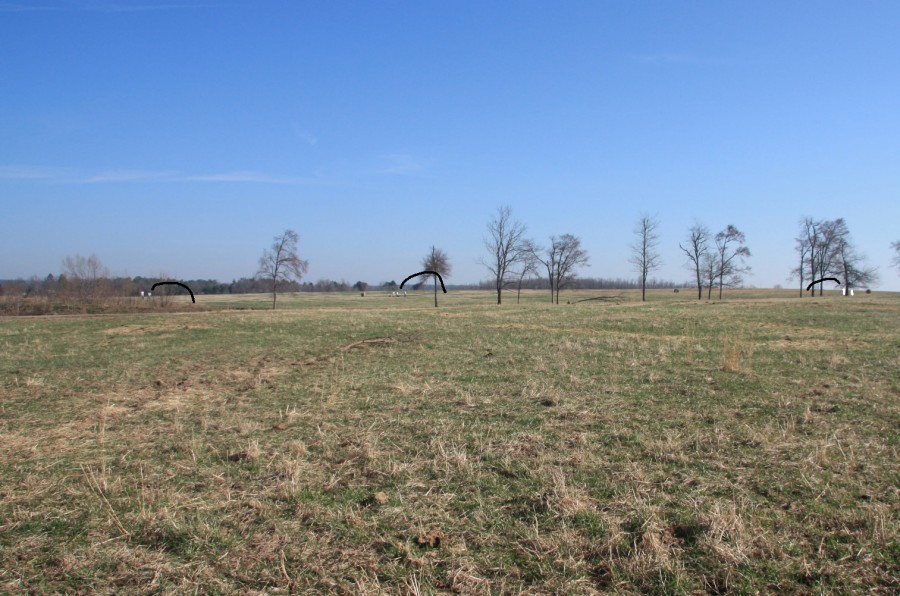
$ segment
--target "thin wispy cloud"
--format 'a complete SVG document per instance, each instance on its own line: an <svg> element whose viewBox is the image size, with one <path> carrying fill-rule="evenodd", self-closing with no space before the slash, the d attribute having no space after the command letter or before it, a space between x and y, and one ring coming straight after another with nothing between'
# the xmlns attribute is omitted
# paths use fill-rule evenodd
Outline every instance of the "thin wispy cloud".
<svg viewBox="0 0 900 596"><path fill-rule="evenodd" d="M423 171L425 166L408 154L387 154L380 157L384 165L376 170L375 173L382 174L392 174L397 175L417 173Z"/></svg>
<svg viewBox="0 0 900 596"><path fill-rule="evenodd" d="M661 52L642 54L633 54L628 57L633 61L641 64L654 65L710 65L715 66L734 65L740 63L732 58L723 57L705 56L687 52L667 52Z"/></svg>
<svg viewBox="0 0 900 596"><path fill-rule="evenodd" d="M179 179L186 181L209 182L228 182L294 185L312 184L318 181L308 178L275 175L263 172L248 170L240 170L212 174L185 176Z"/></svg>
<svg viewBox="0 0 900 596"><path fill-rule="evenodd" d="M0 165L0 180L12 180L66 184L99 184L122 183L155 182L173 183L177 182L246 183L289 185L301 185L321 183L321 179L313 177L288 176L253 170L237 170L204 174L188 174L172 170L126 169L109 169L94 173L88 173L72 168L20 165Z"/></svg>
<svg viewBox="0 0 900 596"><path fill-rule="evenodd" d="M72 170L63 168L42 166L22 165L0 165L0 179L15 180L58 180L63 178L72 174Z"/></svg>
<svg viewBox="0 0 900 596"><path fill-rule="evenodd" d="M633 55L630 57L635 61L646 64L692 64L698 62L697 57L691 54L675 52L663 52L659 53Z"/></svg>
<svg viewBox="0 0 900 596"><path fill-rule="evenodd" d="M169 171L129 170L110 170L79 180L82 183L132 182L137 181L162 180L171 180L175 179L175 172Z"/></svg>
<svg viewBox="0 0 900 596"><path fill-rule="evenodd" d="M296 137L305 143L312 146L318 144L318 138L310 132L295 122L292 122L290 126L292 131Z"/></svg>

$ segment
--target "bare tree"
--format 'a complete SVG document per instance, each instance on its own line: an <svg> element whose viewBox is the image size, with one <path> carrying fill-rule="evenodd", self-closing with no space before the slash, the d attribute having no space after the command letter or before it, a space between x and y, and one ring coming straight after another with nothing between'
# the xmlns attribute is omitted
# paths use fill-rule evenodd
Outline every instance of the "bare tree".
<svg viewBox="0 0 900 596"><path fill-rule="evenodd" d="M845 227L843 220L839 219L833 221L823 220L816 220L810 217L805 217L801 222L801 237L805 238L805 246L807 253L810 280L814 281L835 273L834 268L835 262L834 241L842 232ZM819 295L822 295L823 287L819 285ZM815 296L815 286L812 291L812 295Z"/></svg>
<svg viewBox="0 0 900 596"><path fill-rule="evenodd" d="M900 241L896 241L891 244L891 247L894 251L894 255L891 262L893 266L900 270Z"/></svg>
<svg viewBox="0 0 900 596"><path fill-rule="evenodd" d="M800 287L800 297L803 297L805 288L804 281L804 275L806 259L811 249L811 246L807 238L802 234L795 239L796 243L795 248L798 254L799 260L798 267L794 268L791 273L790 279L799 277Z"/></svg>
<svg viewBox="0 0 900 596"><path fill-rule="evenodd" d="M814 223L816 234L817 246L815 267L820 279L830 275L838 275L838 246L840 239L849 234L846 222L841 218L833 220L824 220ZM823 284L819 284L819 294L821 297L823 290ZM813 280L817 279L813 276Z"/></svg>
<svg viewBox="0 0 900 596"><path fill-rule="evenodd" d="M554 301L555 293L554 275L557 257L557 240L555 236L551 236L550 241L550 247L546 249L532 242L529 247L535 267L541 264L547 273L551 296L551 305Z"/></svg>
<svg viewBox="0 0 900 596"><path fill-rule="evenodd" d="M849 231L844 225L844 232L835 240L834 249L835 257L834 257L836 272L844 281L848 297L852 288L870 285L877 283L878 277L876 269L865 266L865 256L858 252L849 235Z"/></svg>
<svg viewBox="0 0 900 596"><path fill-rule="evenodd" d="M536 261L544 266L547 272L551 293L551 303L555 302L559 305L559 291L576 276L575 269L580 266L589 266L589 258L586 251L581 248L581 240L576 236L569 234L565 234L559 237L551 236L550 245L547 249L543 250L532 244L530 251Z"/></svg>
<svg viewBox="0 0 900 596"><path fill-rule="evenodd" d="M451 266L448 257L443 251L432 246L430 253L423 259L422 265L425 270L434 271L442 277L449 277L451 273ZM438 297L437 293L438 279L436 275L433 275L434 287L434 305L438 308Z"/></svg>
<svg viewBox="0 0 900 596"><path fill-rule="evenodd" d="M79 300L89 302L96 302L102 297L109 274L108 268L104 266L95 254L87 258L76 254L75 258L68 256L64 259L63 265L69 285L77 294Z"/></svg>
<svg viewBox="0 0 900 596"><path fill-rule="evenodd" d="M166 284L162 284L155 288L152 302L164 308L167 307L170 301L170 290L173 286ZM166 281L170 279L168 272L164 271L160 271L157 275L158 281Z"/></svg>
<svg viewBox="0 0 900 596"><path fill-rule="evenodd" d="M559 291L563 288L576 277L576 268L583 266L589 266L589 257L587 251L581 248L581 241L578 237L568 234L564 234L559 241L558 256L556 270L556 303L559 304Z"/></svg>
<svg viewBox="0 0 900 596"><path fill-rule="evenodd" d="M642 293L642 301L646 301L646 284L649 273L662 265L661 257L656 250L658 243L658 221L648 215L642 215L635 226L634 232L638 237L631 247L632 255L629 261L634 266L640 277Z"/></svg>
<svg viewBox="0 0 900 596"><path fill-rule="evenodd" d="M271 249L265 251L259 261L258 278L268 280L272 282L273 310L275 308L278 284L282 282L301 279L308 269L308 262L300 259L297 253L297 243L299 239L298 235L293 230L285 230L281 235L274 237Z"/></svg>
<svg viewBox="0 0 900 596"><path fill-rule="evenodd" d="M711 300L711 292L717 278L718 270L718 261L715 255L710 252L705 252L701 257L701 261L700 266L707 291L707 300Z"/></svg>
<svg viewBox="0 0 900 596"><path fill-rule="evenodd" d="M714 238L716 247L716 261L717 269L716 276L718 280L719 299L722 300L723 286L734 287L742 283L742 274L751 271L749 267L742 264L743 259L751 256L749 249L743 244L746 240L744 234L734 226L729 224L726 229L718 233Z"/></svg>
<svg viewBox="0 0 900 596"><path fill-rule="evenodd" d="M856 248L850 237L848 225L842 217L832 220L816 220L806 216L801 222L801 232L796 249L801 256L801 266L793 271L793 275L799 275L802 288L804 275L808 273L812 283L829 276L839 277L843 280L847 289L857 286L868 285L876 282L878 278L877 271L865 265L865 257L857 252ZM819 284L819 297L823 292L823 284ZM811 293L815 295L816 288L814 286Z"/></svg>
<svg viewBox="0 0 900 596"><path fill-rule="evenodd" d="M832 275L836 275L836 243L839 238L847 233L846 224L842 218L834 220L816 220L810 217L805 217L801 223L801 236L805 237L807 245L810 281L814 281ZM819 295L822 296L823 286L819 284ZM815 296L815 287L811 293Z"/></svg>
<svg viewBox="0 0 900 596"><path fill-rule="evenodd" d="M508 276L512 273L514 268L522 261L526 253L523 243L526 229L522 223L512 219L512 211L509 206L499 207L497 213L488 223L488 237L484 239L484 244L489 254L488 259L480 261L492 274L497 294L497 304L501 304L502 289L509 284Z"/></svg>
<svg viewBox="0 0 900 596"><path fill-rule="evenodd" d="M517 304L519 304L522 284L524 277L530 273L537 275L539 274L538 266L540 263L536 255L541 250L537 248L533 240L528 239L523 241L522 248L522 257L519 264L517 294Z"/></svg>
<svg viewBox="0 0 900 596"><path fill-rule="evenodd" d="M801 223L801 232L800 236L805 239L805 245L809 266L810 281L817 279L817 270L819 246L819 223L810 217L804 217ZM813 297L816 291L813 289Z"/></svg>
<svg viewBox="0 0 900 596"><path fill-rule="evenodd" d="M703 280L702 282L703 259L708 253L708 244L710 237L710 233L708 229L704 224L696 223L690 228L686 247L679 244L679 248L684 252L690 261L689 268L695 272L698 292L698 300L702 299Z"/></svg>

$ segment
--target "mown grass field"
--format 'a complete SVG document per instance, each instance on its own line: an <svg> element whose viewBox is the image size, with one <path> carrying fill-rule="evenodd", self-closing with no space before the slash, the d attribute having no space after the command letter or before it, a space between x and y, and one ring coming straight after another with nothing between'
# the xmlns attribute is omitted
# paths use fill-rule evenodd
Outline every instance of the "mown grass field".
<svg viewBox="0 0 900 596"><path fill-rule="evenodd" d="M605 298L555 307L542 292L497 307L487 292L449 292L435 310L429 291L404 299L359 294L282 296L277 311L266 310L267 296L233 299L198 296L197 312L1 318L0 323L0 590L8 592L488 593L805 593L900 590L900 294L875 293L842 300L838 293L801 301L794 291L731 291L724 302L692 302L690 293L653 292L645 305L631 292L563 292L562 300Z"/></svg>

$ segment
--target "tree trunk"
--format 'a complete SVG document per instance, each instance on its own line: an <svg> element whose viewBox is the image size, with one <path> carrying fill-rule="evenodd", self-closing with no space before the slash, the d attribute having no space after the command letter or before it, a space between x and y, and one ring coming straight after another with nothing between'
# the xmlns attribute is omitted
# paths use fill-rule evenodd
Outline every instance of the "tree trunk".
<svg viewBox="0 0 900 596"><path fill-rule="evenodd" d="M276 299L277 283L278 282L273 280L273 307L272 305L273 311L276 307L275 305Z"/></svg>
<svg viewBox="0 0 900 596"><path fill-rule="evenodd" d="M809 256L810 274L810 280L813 281L816 279L815 274L815 260L814 262L815 248L811 243ZM811 297L815 298L815 287L813 286L811 293Z"/></svg>
<svg viewBox="0 0 900 596"><path fill-rule="evenodd" d="M498 285L497 290L497 304L500 305L501 303L501 295L502 289Z"/></svg>
<svg viewBox="0 0 900 596"><path fill-rule="evenodd" d="M702 286L701 275L699 267L699 265L696 269L697 282L698 292L698 300L702 300Z"/></svg>
<svg viewBox="0 0 900 596"><path fill-rule="evenodd" d="M433 276L434 288L434 306L438 308L438 303L437 290L438 280L436 275Z"/></svg>

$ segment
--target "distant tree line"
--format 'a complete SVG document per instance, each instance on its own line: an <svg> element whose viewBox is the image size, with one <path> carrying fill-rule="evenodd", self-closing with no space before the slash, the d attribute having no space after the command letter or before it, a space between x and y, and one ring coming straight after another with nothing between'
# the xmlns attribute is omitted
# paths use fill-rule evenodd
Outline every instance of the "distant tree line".
<svg viewBox="0 0 900 596"><path fill-rule="evenodd" d="M87 302L96 302L111 297L124 297L139 296L142 290L147 295L155 283L163 281L177 281L186 285L197 295L216 295L262 293L271 293L271 283L264 279L244 277L225 283L212 279L186 279L165 277L101 277L86 283L79 281L71 281L71 277L63 273L56 276L50 274L43 278L34 276L26 280L0 280L3 295L37 296L62 298L69 297L75 300ZM301 282L291 281L279 283L279 292L336 292L353 290L360 284L371 290L388 289L393 287L390 282L385 282L384 287L374 286L360 282L352 285L345 281L322 279L315 282ZM171 295L177 292L188 293L182 290L167 288L167 292ZM164 290L158 287L155 293L160 293Z"/></svg>
<svg viewBox="0 0 900 596"><path fill-rule="evenodd" d="M245 277L226 282L210 279L187 279L164 277L99 277L84 283L80 280L73 282L71 277L63 273L56 276L49 274L45 277L34 276L28 279L0 280L0 295L13 296L29 296L55 298L69 298L73 300L87 302L99 302L107 298L140 296L141 290L148 294L155 283L163 281L177 281L186 285L197 295L213 295L271 293L270 281L253 277ZM279 282L279 292L331 292L354 291L396 291L400 284L394 280L371 284L361 281L351 284L344 280L321 279L315 282L299 282L295 281ZM478 284L452 286L457 289L469 288L474 289L482 287ZM165 289L169 295L187 292L170 287ZM164 290L158 287L155 293L160 293Z"/></svg>
<svg viewBox="0 0 900 596"><path fill-rule="evenodd" d="M641 279L629 278L606 278L581 277L571 279L566 286L571 290L630 290L641 289L642 285ZM691 284L687 282L679 282L654 278L647 278L646 283L646 289L667 289L682 288ZM538 290L548 290L550 286L549 279L539 278L527 278L522 281L521 289ZM454 288L463 289L495 290L494 280L485 280L470 286L454 286Z"/></svg>
<svg viewBox="0 0 900 596"><path fill-rule="evenodd" d="M0 280L0 296L42 297L62 302L96 304L115 298L139 297L142 290L147 296L155 283L162 281L178 281L190 287L196 296L205 295L249 294L268 293L272 290L265 280L244 277L226 284L212 279L178 279L140 276L103 278L90 290L74 291L65 274L57 276L51 274L43 278L35 276L27 280ZM279 285L279 292L334 292L353 291L367 292L385 291L390 292L399 290L399 283L393 280L372 284L360 281L353 284L343 281L323 279L314 282L289 282ZM567 287L574 290L591 289L641 289L640 280L621 278L578 278L570 281ZM448 285L448 289L459 290L479 290L494 289L491 280L476 283ZM687 284L652 278L647 280L647 289L670 289L684 286ZM550 288L548 279L532 278L523 280L521 289L546 290ZM154 294L161 297L187 293L183 290L169 286L165 288L158 287ZM409 289L421 289L422 283L408 285Z"/></svg>

